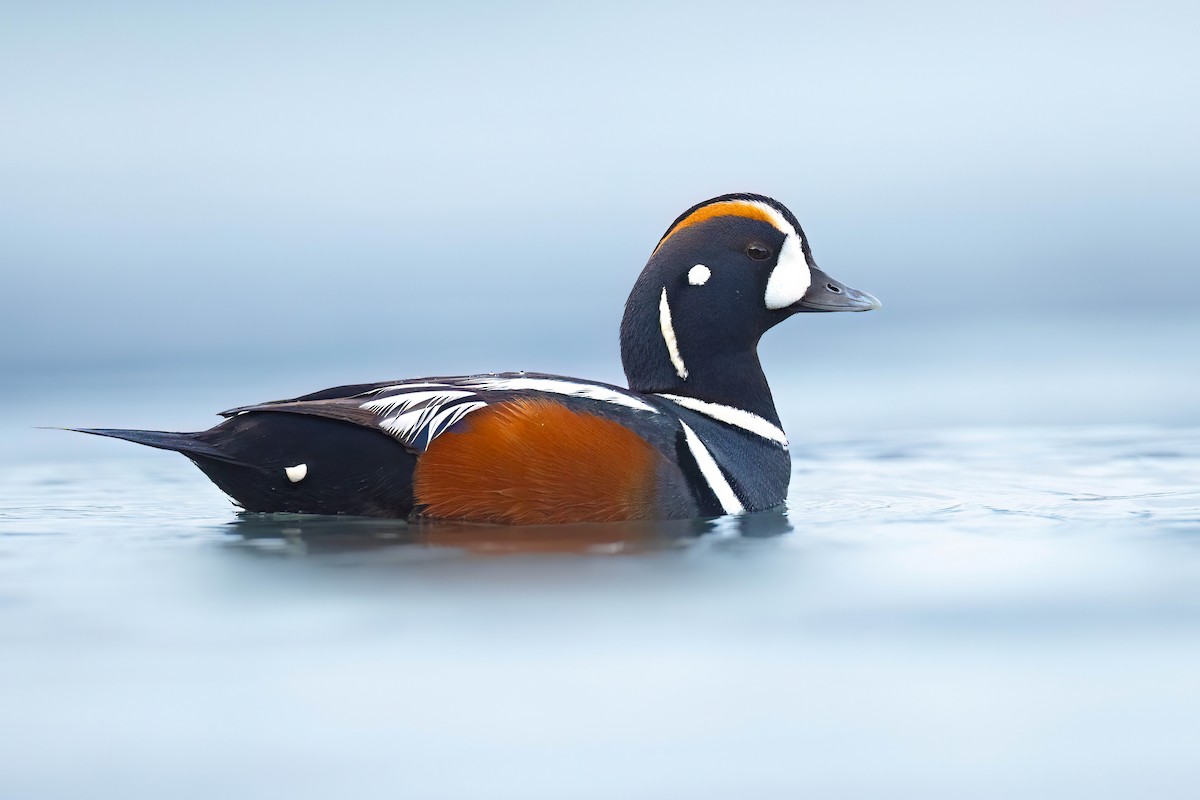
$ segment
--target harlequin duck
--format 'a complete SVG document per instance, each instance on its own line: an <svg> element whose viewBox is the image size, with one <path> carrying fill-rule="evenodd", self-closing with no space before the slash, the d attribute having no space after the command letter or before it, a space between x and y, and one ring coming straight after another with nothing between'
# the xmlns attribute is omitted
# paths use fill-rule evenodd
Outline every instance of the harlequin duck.
<svg viewBox="0 0 1200 800"><path fill-rule="evenodd" d="M661 237L628 297L620 330L621 352L629 389L586 380L526 372L425 378L338 387L291 399L241 407L223 413L227 420L199 434L85 428L80 430L183 453L244 510L442 519L509 524L534 524L701 517L764 510L784 503L791 471L788 444L757 354L758 339L770 328L799 312L867 311L881 307L878 299L834 280L816 267L807 239L793 214L778 201L756 194L728 194L699 203L681 214Z"/></svg>

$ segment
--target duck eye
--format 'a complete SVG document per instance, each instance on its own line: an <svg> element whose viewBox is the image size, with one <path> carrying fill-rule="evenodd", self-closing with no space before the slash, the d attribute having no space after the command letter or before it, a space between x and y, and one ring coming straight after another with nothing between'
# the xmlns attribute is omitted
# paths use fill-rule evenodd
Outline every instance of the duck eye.
<svg viewBox="0 0 1200 800"><path fill-rule="evenodd" d="M747 255L752 259L761 261L770 257L771 253L768 248L760 244L755 243L748 246L746 250Z"/></svg>

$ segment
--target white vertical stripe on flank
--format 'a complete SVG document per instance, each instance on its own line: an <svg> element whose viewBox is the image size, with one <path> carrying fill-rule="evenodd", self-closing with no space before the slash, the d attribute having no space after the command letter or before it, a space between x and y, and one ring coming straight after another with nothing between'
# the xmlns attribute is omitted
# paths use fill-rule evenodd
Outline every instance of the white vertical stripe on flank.
<svg viewBox="0 0 1200 800"><path fill-rule="evenodd" d="M744 512L744 507L724 476L714 458L703 443L687 424L680 421L685 435L685 439L692 454L705 479L717 498L726 514L738 514Z"/></svg>

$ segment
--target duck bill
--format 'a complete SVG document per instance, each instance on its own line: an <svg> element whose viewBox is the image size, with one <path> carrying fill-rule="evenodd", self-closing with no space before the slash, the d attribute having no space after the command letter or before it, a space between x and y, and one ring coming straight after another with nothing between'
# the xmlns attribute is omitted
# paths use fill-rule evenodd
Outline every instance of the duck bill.
<svg viewBox="0 0 1200 800"><path fill-rule="evenodd" d="M850 287L832 278L816 267L810 267L811 283L804 295L796 304L796 310L814 312L863 311L876 310L882 307L881 302L871 294Z"/></svg>

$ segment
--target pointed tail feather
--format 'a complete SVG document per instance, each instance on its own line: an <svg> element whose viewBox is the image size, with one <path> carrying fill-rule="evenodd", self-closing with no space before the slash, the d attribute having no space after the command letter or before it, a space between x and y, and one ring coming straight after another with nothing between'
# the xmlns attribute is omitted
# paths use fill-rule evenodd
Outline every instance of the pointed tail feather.
<svg viewBox="0 0 1200 800"><path fill-rule="evenodd" d="M190 457L194 456L214 459L229 463L245 465L245 462L231 456L217 447L199 438L203 434L141 430L64 428L66 430L124 440L152 447L181 453Z"/></svg>

